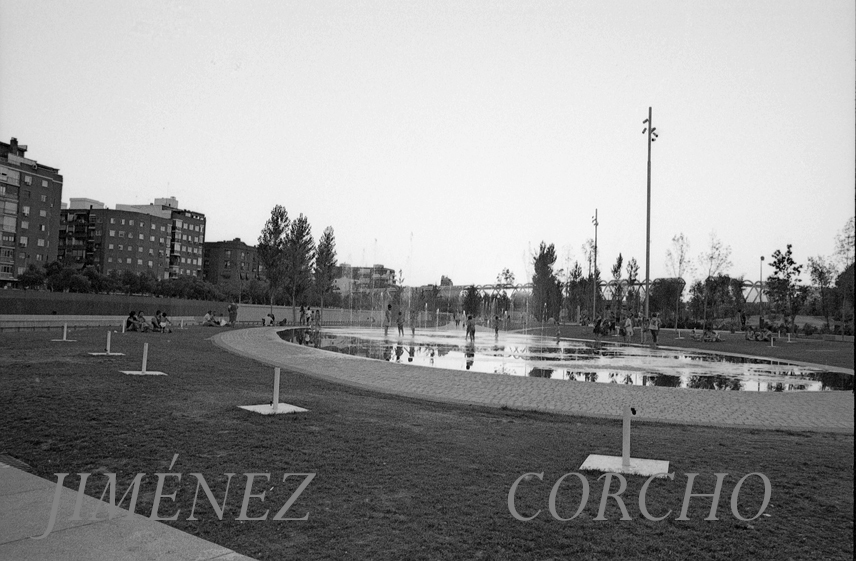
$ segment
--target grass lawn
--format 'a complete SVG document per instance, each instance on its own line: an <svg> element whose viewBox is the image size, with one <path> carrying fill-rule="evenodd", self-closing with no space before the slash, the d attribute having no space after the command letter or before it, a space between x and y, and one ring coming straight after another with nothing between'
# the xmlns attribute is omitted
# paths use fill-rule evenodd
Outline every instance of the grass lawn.
<svg viewBox="0 0 856 561"><path fill-rule="evenodd" d="M706 343L695 341L690 337L690 331L681 330L682 339L676 339L677 334L673 328L665 328L660 330L659 341L660 346L700 349L710 351L769 357L774 359L807 362L850 369L854 369L854 344L847 342L828 341L801 337L792 339L792 343L787 343L787 335L783 341L776 340L771 348L769 342L746 341L744 333L718 332L723 341L714 343ZM559 327L562 337L586 339L593 340L592 327L581 327L577 325L563 325ZM556 326L546 326L543 331L547 335L554 337L556 333ZM603 341L621 342L624 338L616 336L602 337ZM637 344L641 341L638 328L632 342ZM529 333L541 334L541 328L530 328ZM650 335L646 334L646 342L650 343Z"/></svg>
<svg viewBox="0 0 856 561"><path fill-rule="evenodd" d="M163 493L177 492L177 500L162 499L160 516L181 512L170 525L258 559L704 559L853 559L853 434L745 430L643 423L633 426L633 456L670 460L675 481L657 480L648 487L647 507L653 517L672 513L662 521L648 521L641 515L638 500L645 478L629 476L623 497L631 520L624 520L617 502L609 498L603 521L597 520L604 480L596 473L584 473L591 492L584 510L574 520L556 521L549 513L550 488L564 473L575 472L589 453L620 455L621 422L596 419L432 403L357 390L283 370L281 400L310 410L309 414L261 417L236 407L270 401L272 373L270 367L226 353L208 341L214 329L194 328L174 334L113 334L113 351L128 353L126 357L94 358L85 354L103 347L104 329L73 331L74 343L51 343L57 332L0 333L0 451L28 463L36 474L54 481L58 472L117 473L120 497L137 473L146 473L135 512L150 514L158 471L183 473L180 484L168 477ZM771 500L763 515L752 521L740 521L731 513L731 497L738 479L752 472L764 473L772 484ZM687 521L678 521L689 473L698 473L694 493L712 493L716 473L726 473L715 521L707 521L712 499L692 498ZM200 492L194 520L187 520L193 503L197 472L202 473L218 500L222 500L228 473L234 473L222 522ZM259 516L270 508L267 521L238 521L247 473L271 473L271 482L256 482L253 493L266 492L265 500L250 499L248 516ZM749 477L740 490L738 508L744 518L756 515L765 493L759 477ZM565 518L572 516L580 503L580 481L574 476L567 478L558 493L555 510ZM317 474L285 516L309 520L271 521L302 478L282 479L284 472ZM125 376L119 369L139 369L143 342L150 342L148 369L167 371L167 377ZM527 472L544 473L519 483L515 508L524 516L541 513L528 523L513 518L508 509L509 488ZM105 478L92 475L86 493L100 497ZM66 486L77 489L78 476L68 476ZM180 454L172 470L168 469L174 454Z"/></svg>

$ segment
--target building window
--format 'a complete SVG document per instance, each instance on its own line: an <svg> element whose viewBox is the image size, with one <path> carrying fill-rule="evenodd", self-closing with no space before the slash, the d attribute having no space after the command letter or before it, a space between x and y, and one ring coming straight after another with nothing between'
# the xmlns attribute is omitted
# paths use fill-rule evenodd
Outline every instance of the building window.
<svg viewBox="0 0 856 561"><path fill-rule="evenodd" d="M27 217L29 217L30 213L30 207L28 206L23 206L22 209L22 216Z"/></svg>
<svg viewBox="0 0 856 561"><path fill-rule="evenodd" d="M145 238L143 234L139 234L138 237L140 240L144 240Z"/></svg>
<svg viewBox="0 0 856 561"><path fill-rule="evenodd" d="M113 262L113 258L112 257L108 257L108 260L107 258L108 263L112 263Z"/></svg>
<svg viewBox="0 0 856 561"><path fill-rule="evenodd" d="M142 259L137 259L137 265L142 265L143 263Z"/></svg>
<svg viewBox="0 0 856 561"><path fill-rule="evenodd" d="M131 258L127 258L126 261L127 264L131 264L132 261Z"/></svg>
<svg viewBox="0 0 856 561"><path fill-rule="evenodd" d="M28 238L25 236L20 236L19 239L19 243L20 247L27 247L28 245Z"/></svg>
<svg viewBox="0 0 856 561"><path fill-rule="evenodd" d="M130 220L129 221L129 226L133 226L134 224L134 220L132 219Z"/></svg>
<svg viewBox="0 0 856 561"><path fill-rule="evenodd" d="M125 232L123 231L119 231L119 237L123 237L124 239L125 235Z"/></svg>
<svg viewBox="0 0 856 561"><path fill-rule="evenodd" d="M115 230L110 230L109 232L109 236L114 237L115 237Z"/></svg>
<svg viewBox="0 0 856 561"><path fill-rule="evenodd" d="M121 225L125 225L125 220L123 217L121 220L120 218Z"/></svg>
<svg viewBox="0 0 856 561"><path fill-rule="evenodd" d="M47 213L46 214L46 210L42 209L39 213L40 217L46 217Z"/></svg>
<svg viewBox="0 0 856 561"><path fill-rule="evenodd" d="M148 267L151 268L153 267L153 263L150 259L148 262Z"/></svg>
<svg viewBox="0 0 856 561"><path fill-rule="evenodd" d="M24 181L26 185L32 185L32 178L31 176L27 176L25 175Z"/></svg>
<svg viewBox="0 0 856 561"><path fill-rule="evenodd" d="M41 202L47 202L47 196L43 194L40 197Z"/></svg>
<svg viewBox="0 0 856 561"><path fill-rule="evenodd" d="M133 246L130 246L130 244L127 248L128 251L131 252L133 251Z"/></svg>
<svg viewBox="0 0 856 561"><path fill-rule="evenodd" d="M142 246L138 246L138 252L143 252L143 248Z"/></svg>
<svg viewBox="0 0 856 561"><path fill-rule="evenodd" d="M48 186L48 181L46 180L42 180L42 187L47 188Z"/></svg>
<svg viewBox="0 0 856 561"><path fill-rule="evenodd" d="M44 224L40 224L39 226L39 230L43 232L46 230L46 226Z"/></svg>
<svg viewBox="0 0 856 561"><path fill-rule="evenodd" d="M108 248L109 250L113 250L114 248L114 244L108 244Z"/></svg>
<svg viewBox="0 0 856 561"><path fill-rule="evenodd" d="M140 229L145 227L145 223L141 221L139 224Z"/></svg>
<svg viewBox="0 0 856 561"><path fill-rule="evenodd" d="M22 220L21 223L21 228L24 229L28 229L29 224L28 221Z"/></svg>
<svg viewBox="0 0 856 561"><path fill-rule="evenodd" d="M155 241L155 237L154 236L150 236L150 242L154 242Z"/></svg>
<svg viewBox="0 0 856 561"><path fill-rule="evenodd" d="M156 230L156 226L153 222L151 225L151 228L152 230Z"/></svg>
<svg viewBox="0 0 856 561"><path fill-rule="evenodd" d="M38 238L37 241L37 246L40 247L44 247L45 245L45 243L44 239L40 238Z"/></svg>
<svg viewBox="0 0 856 561"><path fill-rule="evenodd" d="M111 217L110 220L110 224L115 224L115 218Z"/></svg>
<svg viewBox="0 0 856 561"><path fill-rule="evenodd" d="M16 230L16 226L17 218L10 216L3 216L0 222L0 230L9 232L13 232Z"/></svg>
<svg viewBox="0 0 856 561"><path fill-rule="evenodd" d="M42 261L43 257L43 255L41 254L36 254L36 260L38 261Z"/></svg>
<svg viewBox="0 0 856 561"><path fill-rule="evenodd" d="M118 246L119 251L123 251L124 249L124 245L121 244L119 245Z"/></svg>

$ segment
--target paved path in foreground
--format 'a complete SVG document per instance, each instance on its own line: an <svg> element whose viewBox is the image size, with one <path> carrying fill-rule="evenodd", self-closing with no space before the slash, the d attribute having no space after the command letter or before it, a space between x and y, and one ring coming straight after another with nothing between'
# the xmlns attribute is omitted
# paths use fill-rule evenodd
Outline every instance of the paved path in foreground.
<svg viewBox="0 0 856 561"><path fill-rule="evenodd" d="M107 503L85 495L81 498L79 520L72 520L78 498L75 490L62 488L55 526L50 534L42 539L30 539L43 535L47 529L57 484L0 462L0 559L20 561L74 560L97 561L147 561L158 559L197 561L253 561L253 559L138 514L131 515L125 510L111 520L108 516ZM91 519L92 513L99 513L95 520Z"/></svg>
<svg viewBox="0 0 856 561"><path fill-rule="evenodd" d="M638 408L635 419L683 424L771 429L791 429L854 433L854 394L846 391L809 392L740 392L613 385L459 371L397 364L325 351L283 342L277 334L278 328L256 328L221 332L212 338L215 344L231 352L275 366L331 381L375 391L435 401L541 411L573 415L619 418L624 404Z"/></svg>

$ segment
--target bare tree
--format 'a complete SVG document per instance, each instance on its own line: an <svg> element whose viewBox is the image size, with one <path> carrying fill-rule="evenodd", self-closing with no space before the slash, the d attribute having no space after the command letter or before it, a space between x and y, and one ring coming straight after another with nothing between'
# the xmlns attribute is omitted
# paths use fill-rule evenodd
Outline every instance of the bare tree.
<svg viewBox="0 0 856 561"><path fill-rule="evenodd" d="M688 239L682 232L672 238L672 248L667 250L666 255L666 267L672 277L677 278L684 279L685 275L692 275L694 272L694 267L689 256L690 247L690 243ZM678 291L676 305L675 328L677 328L679 313L679 307L682 289Z"/></svg>
<svg viewBox="0 0 856 561"><path fill-rule="evenodd" d="M708 297L708 279L717 275L722 274L732 267L732 262L730 261L731 247L725 244L719 239L713 230L710 235L709 246L708 251L702 253L699 257L699 263L703 273L705 274L704 283L705 288L703 321L706 325L706 317Z"/></svg>

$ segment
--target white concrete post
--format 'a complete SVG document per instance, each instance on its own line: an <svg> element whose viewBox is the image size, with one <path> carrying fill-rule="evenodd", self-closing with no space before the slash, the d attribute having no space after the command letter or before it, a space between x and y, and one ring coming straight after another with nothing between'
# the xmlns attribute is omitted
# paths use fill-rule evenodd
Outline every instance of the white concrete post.
<svg viewBox="0 0 856 561"><path fill-rule="evenodd" d="M123 335L125 333L126 325L126 321L123 321L122 324L122 331Z"/></svg>
<svg viewBox="0 0 856 561"><path fill-rule="evenodd" d="M182 317L181 322L180 329L184 329L184 320Z"/></svg>
<svg viewBox="0 0 856 561"><path fill-rule="evenodd" d="M63 332L63 341L66 341L67 339L67 323L64 323Z"/></svg>
<svg viewBox="0 0 856 561"><path fill-rule="evenodd" d="M274 372L273 398L272 405L273 412L276 413L278 409L279 397L280 377L281 371L279 367L275 367Z"/></svg>
<svg viewBox="0 0 856 561"><path fill-rule="evenodd" d="M623 412L623 433L622 456L622 465L625 469L630 467L630 428L631 406L625 406Z"/></svg>
<svg viewBox="0 0 856 561"><path fill-rule="evenodd" d="M144 343L143 356L142 363L141 374L146 374L147 359L148 349L148 343Z"/></svg>
<svg viewBox="0 0 856 561"><path fill-rule="evenodd" d="M111 351L111 332L109 329L107 332L106 353L109 355Z"/></svg>

